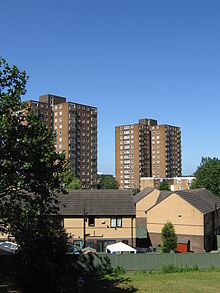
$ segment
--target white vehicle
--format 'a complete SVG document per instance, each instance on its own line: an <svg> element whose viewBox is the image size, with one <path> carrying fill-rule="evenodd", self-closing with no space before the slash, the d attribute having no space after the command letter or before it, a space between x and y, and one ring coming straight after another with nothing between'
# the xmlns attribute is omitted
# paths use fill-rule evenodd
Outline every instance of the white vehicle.
<svg viewBox="0 0 220 293"><path fill-rule="evenodd" d="M18 249L18 245L12 242L8 241L3 241L5 242L1 242L0 245L0 250L11 253L16 253L14 252Z"/></svg>

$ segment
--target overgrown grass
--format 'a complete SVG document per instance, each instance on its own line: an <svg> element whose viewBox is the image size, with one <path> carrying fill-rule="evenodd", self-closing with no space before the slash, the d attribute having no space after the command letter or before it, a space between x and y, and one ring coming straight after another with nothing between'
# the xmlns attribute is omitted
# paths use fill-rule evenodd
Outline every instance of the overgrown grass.
<svg viewBox="0 0 220 293"><path fill-rule="evenodd" d="M192 267L190 267L186 265L182 267L178 267L172 264L167 264L162 266L162 273L169 273L184 272L188 272L197 271L199 270L198 265L196 265Z"/></svg>

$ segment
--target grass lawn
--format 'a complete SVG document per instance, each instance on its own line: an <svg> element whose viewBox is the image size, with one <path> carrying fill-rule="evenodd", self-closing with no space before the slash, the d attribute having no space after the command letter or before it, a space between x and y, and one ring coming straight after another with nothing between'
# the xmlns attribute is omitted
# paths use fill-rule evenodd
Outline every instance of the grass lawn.
<svg viewBox="0 0 220 293"><path fill-rule="evenodd" d="M84 293L108 293L113 292L117 293L136 292L143 293L158 292L171 293L175 292L182 293L188 293L197 292L199 293L220 292L220 271L194 271L195 272L165 273L156 272L150 273L128 273L120 275L108 275L98 280L91 280L87 279L85 286L81 292ZM9 281L0 279L0 293L13 292L18 292L12 284ZM77 293L78 289L74 286L65 286L69 281L63 283L62 288L60 292L64 293L75 292Z"/></svg>
<svg viewBox="0 0 220 293"><path fill-rule="evenodd" d="M194 272L168 273L132 273L121 275L121 282L117 283L117 287L121 289L121 291L128 292L141 292L145 293L152 292L170 292L168 293L176 292L181 293L188 292L202 292L206 293L213 292L220 292L220 271L196 271ZM106 277L112 279L117 278L115 277L110 276Z"/></svg>

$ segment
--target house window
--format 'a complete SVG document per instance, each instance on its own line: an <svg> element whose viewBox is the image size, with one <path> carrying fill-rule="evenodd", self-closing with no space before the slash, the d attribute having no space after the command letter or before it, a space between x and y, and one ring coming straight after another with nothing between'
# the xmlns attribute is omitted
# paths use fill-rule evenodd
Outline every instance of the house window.
<svg viewBox="0 0 220 293"><path fill-rule="evenodd" d="M122 227L122 218L121 217L117 217L116 219L116 223L117 227Z"/></svg>
<svg viewBox="0 0 220 293"><path fill-rule="evenodd" d="M111 227L122 227L122 217L111 217Z"/></svg>
<svg viewBox="0 0 220 293"><path fill-rule="evenodd" d="M116 217L112 217L111 220L111 227L116 227Z"/></svg>
<svg viewBox="0 0 220 293"><path fill-rule="evenodd" d="M91 226L95 226L95 217L93 216L89 216L88 219L88 225Z"/></svg>

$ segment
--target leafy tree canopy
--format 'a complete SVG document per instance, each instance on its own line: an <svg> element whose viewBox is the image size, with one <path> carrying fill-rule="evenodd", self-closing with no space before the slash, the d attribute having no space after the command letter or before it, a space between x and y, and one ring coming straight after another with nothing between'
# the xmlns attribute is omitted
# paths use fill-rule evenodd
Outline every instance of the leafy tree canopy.
<svg viewBox="0 0 220 293"><path fill-rule="evenodd" d="M168 181L162 181L164 182L160 182L159 189L160 190L170 190L170 186Z"/></svg>
<svg viewBox="0 0 220 293"><path fill-rule="evenodd" d="M140 192L141 190L138 188L136 188L132 190L133 194L133 196L134 196Z"/></svg>
<svg viewBox="0 0 220 293"><path fill-rule="evenodd" d="M164 226L162 229L161 235L162 243L162 252L165 253L169 253L173 251L175 252L177 245L177 237L174 226L173 225L169 220Z"/></svg>
<svg viewBox="0 0 220 293"><path fill-rule="evenodd" d="M191 188L205 188L210 191L215 195L220 197L220 161L218 158L202 157L201 163L194 174L195 178L195 179L192 183Z"/></svg>
<svg viewBox="0 0 220 293"><path fill-rule="evenodd" d="M117 189L119 188L119 184L116 180L112 175L102 175L100 176L99 174L97 188L100 189Z"/></svg>
<svg viewBox="0 0 220 293"><path fill-rule="evenodd" d="M63 178L63 182L65 185L65 189L73 190L77 189L81 189L82 188L81 185L81 181L79 179L75 177L73 172L71 171L67 171L66 173L65 171Z"/></svg>
<svg viewBox="0 0 220 293"><path fill-rule="evenodd" d="M64 153L58 154L55 148L55 134L28 108L26 104L21 102L21 96L25 94L27 78L26 73L15 66L10 67L4 59L0 58L0 217L3 223L4 232L14 237L16 241L20 246L17 256L17 266L15 271L15 275L19 284L24 292L55 292L59 274L65 260L66 252L67 236L60 224L59 211L57 205L58 199L55 191L62 191L63 172L66 170L67 165Z"/></svg>

